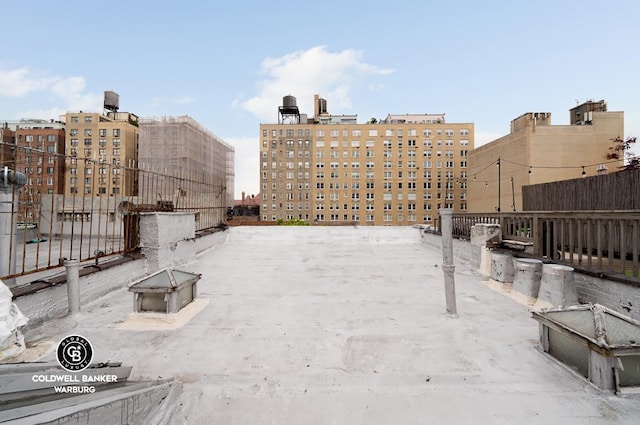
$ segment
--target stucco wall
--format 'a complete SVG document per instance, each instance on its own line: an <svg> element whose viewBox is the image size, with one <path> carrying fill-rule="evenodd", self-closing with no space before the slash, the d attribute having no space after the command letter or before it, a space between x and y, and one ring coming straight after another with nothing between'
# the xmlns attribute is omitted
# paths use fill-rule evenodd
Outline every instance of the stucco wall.
<svg viewBox="0 0 640 425"><path fill-rule="evenodd" d="M169 267L183 267L185 271L199 272L189 269L189 263L195 260L198 254L206 250L216 248L223 244L227 236L228 231L221 231L197 238L193 237L193 225L187 217L193 218L193 214L173 213L156 213L164 216L160 217L150 217L146 227L141 225L141 239L163 241L151 250L152 258L145 258L125 263L94 273L79 278L81 303L81 311L84 306L111 291L124 287L162 268ZM67 289L64 283L18 298L14 301L29 320L26 329L48 320L66 315L68 310ZM163 235L146 236L144 232L159 232ZM168 214L177 214L173 217L167 217Z"/></svg>
<svg viewBox="0 0 640 425"><path fill-rule="evenodd" d="M157 270L167 267L175 267L188 259L193 255L192 250L188 241L195 240L195 215L191 213L171 212L173 213L140 213L140 247L152 270ZM181 249L177 249L180 244Z"/></svg>
<svg viewBox="0 0 640 425"><path fill-rule="evenodd" d="M130 423L163 425L176 423L181 415L183 416L182 407L178 402L182 393L182 384L178 381L156 383L145 388L137 388L142 385L133 386L134 389L127 392L123 390L117 394L112 390L102 397L98 396L82 403L56 409L55 406L29 417L32 422L47 425L55 425L85 423L108 424Z"/></svg>
<svg viewBox="0 0 640 425"><path fill-rule="evenodd" d="M471 263L472 261L472 248L470 242L454 238L453 241L453 248L454 260L459 261ZM437 249L442 250L441 237L440 235L435 234L427 232L422 233L423 242L432 247Z"/></svg>
<svg viewBox="0 0 640 425"><path fill-rule="evenodd" d="M124 287L149 273L146 260L142 259L122 264L102 271L84 276L79 279L81 312L85 305L111 291ZM19 297L14 301L29 321L25 328L34 326L51 319L61 317L67 314L68 306L66 284L61 284L24 296Z"/></svg>

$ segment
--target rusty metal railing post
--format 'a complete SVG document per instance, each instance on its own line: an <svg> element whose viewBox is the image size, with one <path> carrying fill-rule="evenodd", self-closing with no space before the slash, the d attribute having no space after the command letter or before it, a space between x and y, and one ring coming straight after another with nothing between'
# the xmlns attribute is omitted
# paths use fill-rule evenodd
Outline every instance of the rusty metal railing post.
<svg viewBox="0 0 640 425"><path fill-rule="evenodd" d="M455 290L455 275L454 277L455 266L453 263L453 235L452 216L453 210L449 208L443 208L439 210L442 231L441 234L442 241L443 259L442 267L444 275L444 279L446 306L447 313L452 317L457 317L457 312Z"/></svg>

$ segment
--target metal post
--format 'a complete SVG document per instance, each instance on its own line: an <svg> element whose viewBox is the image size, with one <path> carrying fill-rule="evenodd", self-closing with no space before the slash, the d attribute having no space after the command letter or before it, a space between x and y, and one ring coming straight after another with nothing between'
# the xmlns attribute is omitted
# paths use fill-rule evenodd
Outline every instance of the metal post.
<svg viewBox="0 0 640 425"><path fill-rule="evenodd" d="M76 259L73 259L64 261L64 265L66 269L66 280L68 296L68 302L69 314L76 314L80 312L80 300L79 277L79 267L80 261Z"/></svg>
<svg viewBox="0 0 640 425"><path fill-rule="evenodd" d="M499 157L497 161L498 173L498 202L497 211L501 213L501 158Z"/></svg>
<svg viewBox="0 0 640 425"><path fill-rule="evenodd" d="M444 275L445 294L446 302L446 310L449 315L453 317L457 317L457 313L455 291L455 279L454 275L455 267L453 263L453 240L452 209L448 208L441 208L439 211L441 219L442 237L443 261L442 267Z"/></svg>
<svg viewBox="0 0 640 425"><path fill-rule="evenodd" d="M0 276L6 276L15 273L16 265L16 251L15 247L16 243L14 234L16 227L16 218L12 213L12 209L14 204L13 195L10 190L5 189L0 191Z"/></svg>
<svg viewBox="0 0 640 425"><path fill-rule="evenodd" d="M18 197L18 190L26 184L27 180L26 176L22 173L13 171L6 166L0 171L0 276L7 276L15 273L17 256L16 251L17 237L16 233L17 227Z"/></svg>
<svg viewBox="0 0 640 425"><path fill-rule="evenodd" d="M512 209L515 213L516 210L515 201L514 182L514 178L512 177L511 177L511 181L512 199Z"/></svg>

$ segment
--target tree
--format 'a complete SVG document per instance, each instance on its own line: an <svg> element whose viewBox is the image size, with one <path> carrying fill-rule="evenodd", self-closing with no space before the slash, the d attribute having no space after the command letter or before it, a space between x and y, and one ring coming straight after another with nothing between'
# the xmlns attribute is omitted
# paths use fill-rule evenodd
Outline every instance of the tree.
<svg viewBox="0 0 640 425"><path fill-rule="evenodd" d="M613 146L609 147L610 152L605 155L606 159L611 160L626 160L626 164L618 167L623 170L631 170L640 169L640 158L629 151L636 142L636 137L629 137L625 139L618 137L612 140Z"/></svg>

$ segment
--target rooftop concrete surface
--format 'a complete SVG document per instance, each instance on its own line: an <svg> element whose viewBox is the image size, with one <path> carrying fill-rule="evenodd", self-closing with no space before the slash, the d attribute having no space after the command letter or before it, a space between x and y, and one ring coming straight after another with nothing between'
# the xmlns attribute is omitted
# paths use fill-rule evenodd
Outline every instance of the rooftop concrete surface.
<svg viewBox="0 0 640 425"><path fill-rule="evenodd" d="M631 395L619 396L599 390L540 351L538 341L538 325L526 307L483 283L484 279L464 263L456 263L457 318L446 316L441 250L426 242L418 229L409 227L269 226L271 227L230 227L225 245L202 253L181 270L203 274L198 286L201 308L177 327L152 330L132 325L133 296L123 288L83 307L81 314L50 322L26 332L27 341L56 342L71 333L86 336L93 345L96 361L118 361L133 367L132 379L176 378L185 383L178 423L191 424L550 424L637 424L640 419L640 397ZM53 352L42 359L56 361Z"/></svg>

